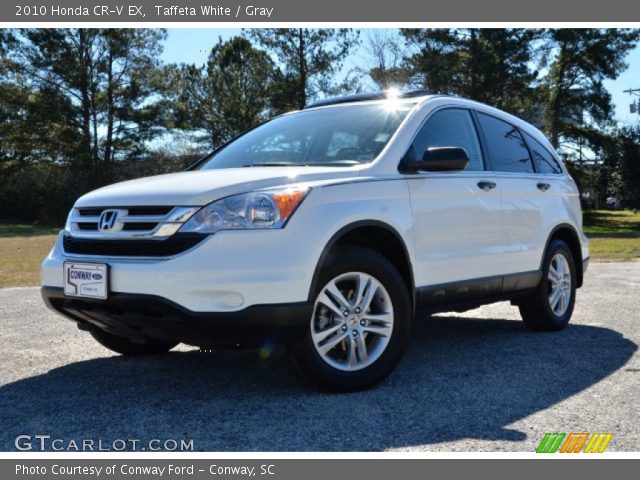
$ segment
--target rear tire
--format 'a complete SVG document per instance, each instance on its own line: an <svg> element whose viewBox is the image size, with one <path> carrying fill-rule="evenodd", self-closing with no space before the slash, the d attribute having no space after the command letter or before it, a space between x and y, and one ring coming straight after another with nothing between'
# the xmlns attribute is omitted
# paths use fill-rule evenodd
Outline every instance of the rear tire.
<svg viewBox="0 0 640 480"><path fill-rule="evenodd" d="M134 343L129 338L115 335L98 328L91 328L90 332L94 339L103 346L117 353L130 356L163 354L175 347L179 343L168 342L147 338L144 343Z"/></svg>
<svg viewBox="0 0 640 480"><path fill-rule="evenodd" d="M558 331L564 329L570 320L574 306L577 280L575 262L570 249L564 241L557 239L551 242L545 254L542 271L542 277L537 289L519 303L520 313L527 327L536 331Z"/></svg>
<svg viewBox="0 0 640 480"><path fill-rule="evenodd" d="M385 379L397 365L407 345L412 317L411 303L408 286L396 268L384 257L369 249L356 247L341 247L335 251L321 271L317 290L312 294L315 302L312 317L309 321L304 339L293 348L293 356L298 369L305 379L325 390L346 392L366 389Z"/></svg>

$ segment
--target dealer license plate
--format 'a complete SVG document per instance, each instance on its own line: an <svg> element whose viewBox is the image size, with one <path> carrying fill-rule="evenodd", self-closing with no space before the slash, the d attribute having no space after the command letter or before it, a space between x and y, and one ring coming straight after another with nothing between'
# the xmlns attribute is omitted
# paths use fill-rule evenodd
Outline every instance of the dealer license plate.
<svg viewBox="0 0 640 480"><path fill-rule="evenodd" d="M108 269L106 264L90 264L86 263L64 262L64 291L66 296L107 299L107 281Z"/></svg>

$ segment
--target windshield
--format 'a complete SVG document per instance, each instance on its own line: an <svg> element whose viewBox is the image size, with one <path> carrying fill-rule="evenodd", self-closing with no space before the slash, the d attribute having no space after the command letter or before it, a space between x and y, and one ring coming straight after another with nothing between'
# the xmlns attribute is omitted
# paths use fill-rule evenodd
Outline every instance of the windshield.
<svg viewBox="0 0 640 480"><path fill-rule="evenodd" d="M414 104L414 102L386 102L375 104L366 104L343 106L304 111L278 117L252 130L241 136L210 156L199 168L204 170L241 167L294 165L349 166L370 162L380 153Z"/></svg>

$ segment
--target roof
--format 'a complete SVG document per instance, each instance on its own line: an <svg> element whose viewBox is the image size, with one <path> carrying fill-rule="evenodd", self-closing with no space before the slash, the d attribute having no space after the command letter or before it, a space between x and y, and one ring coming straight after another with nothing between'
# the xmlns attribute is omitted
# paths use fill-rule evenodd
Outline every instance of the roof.
<svg viewBox="0 0 640 480"><path fill-rule="evenodd" d="M312 108L332 105L346 103L360 102L386 99L391 96L402 99L421 97L431 95L429 91L422 89L415 89L417 90L400 91L391 93L388 91L382 91L370 93L361 93L323 99L312 103L305 106L304 109L308 109Z"/></svg>

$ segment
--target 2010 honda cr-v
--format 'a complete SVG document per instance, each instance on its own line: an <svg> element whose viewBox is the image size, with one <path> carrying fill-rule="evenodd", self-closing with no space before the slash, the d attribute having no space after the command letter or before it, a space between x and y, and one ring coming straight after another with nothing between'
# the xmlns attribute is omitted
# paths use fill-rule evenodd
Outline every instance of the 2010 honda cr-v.
<svg viewBox="0 0 640 480"><path fill-rule="evenodd" d="M339 390L363 389L385 378L398 363L409 338L410 327L416 311L459 311L506 299L518 306L526 325L535 330L560 330L568 324L588 260L588 243L583 233L578 189L545 136L533 126L494 108L460 98L410 92L397 95L358 95L323 101L298 112L283 115L252 129L200 161L189 171L124 182L87 193L76 202L54 247L42 264L42 293L47 304L91 333L103 346L125 355L164 353L180 342L198 346L288 344L303 375L322 387Z"/></svg>

